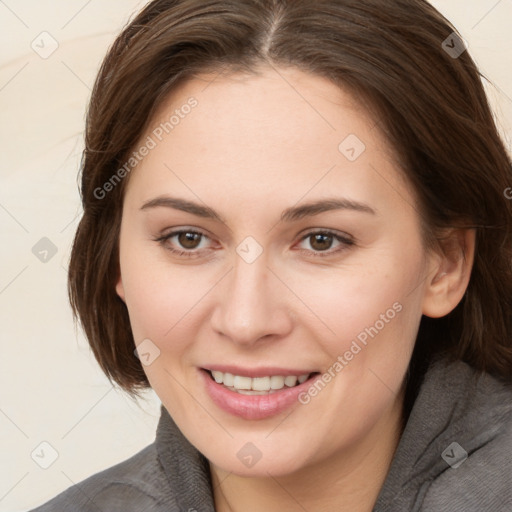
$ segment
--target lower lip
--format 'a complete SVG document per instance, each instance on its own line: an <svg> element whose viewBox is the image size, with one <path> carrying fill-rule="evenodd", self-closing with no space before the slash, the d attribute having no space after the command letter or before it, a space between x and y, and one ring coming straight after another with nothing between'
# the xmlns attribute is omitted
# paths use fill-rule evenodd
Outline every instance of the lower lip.
<svg viewBox="0 0 512 512"><path fill-rule="evenodd" d="M223 410L229 413L247 420L258 420L279 414L290 407L295 403L299 403L298 398L299 394L306 391L321 375L317 373L301 384L290 388L286 388L267 395L247 395L238 393L229 389L213 380L209 372L205 370L199 369L205 384L206 390L213 402Z"/></svg>

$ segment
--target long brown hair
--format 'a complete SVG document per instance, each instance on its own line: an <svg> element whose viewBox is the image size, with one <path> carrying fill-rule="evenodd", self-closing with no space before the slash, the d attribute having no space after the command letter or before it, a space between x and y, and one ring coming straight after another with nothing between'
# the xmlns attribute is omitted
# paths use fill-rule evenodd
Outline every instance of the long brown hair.
<svg viewBox="0 0 512 512"><path fill-rule="evenodd" d="M463 299L450 314L442 318L422 318L410 369L414 373L440 354L466 362L475 368L505 378L512 379L512 208L503 191L512 186L512 162L499 135L481 81L481 75L453 26L424 0L157 0L150 2L123 30L107 53L96 80L89 105L81 170L81 196L84 210L73 245L69 270L69 295L75 317L80 320L96 358L108 378L133 395L149 385L139 360L134 356L135 347L126 307L116 294L115 285L119 272L118 242L126 177L104 195L97 192L124 164L161 103L177 85L206 70L255 72L260 65L291 66L324 77L353 92L356 98L374 113L381 129L398 155L401 167L416 192L426 249L435 246L444 227L476 228L476 253L470 281Z"/></svg>

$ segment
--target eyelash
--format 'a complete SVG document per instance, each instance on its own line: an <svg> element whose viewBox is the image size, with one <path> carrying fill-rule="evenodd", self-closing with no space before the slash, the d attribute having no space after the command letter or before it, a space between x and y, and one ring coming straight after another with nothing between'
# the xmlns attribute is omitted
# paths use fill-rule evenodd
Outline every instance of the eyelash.
<svg viewBox="0 0 512 512"><path fill-rule="evenodd" d="M345 250L349 247L355 245L355 242L351 238L340 235L333 231L327 230L317 230L306 233L298 242L301 242L312 236L319 234L330 236L343 244L340 248L334 250L318 251L313 251L305 249L300 249L299 252L303 254L311 255L315 257L328 257L341 252ZM190 258L199 257L199 250L191 250L187 251L168 247L166 243L173 237L184 233L188 233L200 235L206 238L210 238L206 234L200 231L189 229L181 229L159 237L153 240L159 243L173 254Z"/></svg>

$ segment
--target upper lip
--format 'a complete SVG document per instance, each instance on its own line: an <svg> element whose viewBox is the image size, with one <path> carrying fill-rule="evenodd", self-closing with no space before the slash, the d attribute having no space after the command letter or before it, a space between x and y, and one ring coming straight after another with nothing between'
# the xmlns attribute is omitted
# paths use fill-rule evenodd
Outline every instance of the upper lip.
<svg viewBox="0 0 512 512"><path fill-rule="evenodd" d="M225 373L229 373L233 375L244 376L253 378L257 377L274 376L300 376L317 372L313 370L309 370L290 368L274 367L276 366L268 367L262 367L244 368L233 365L207 365L202 368L209 371L219 371Z"/></svg>

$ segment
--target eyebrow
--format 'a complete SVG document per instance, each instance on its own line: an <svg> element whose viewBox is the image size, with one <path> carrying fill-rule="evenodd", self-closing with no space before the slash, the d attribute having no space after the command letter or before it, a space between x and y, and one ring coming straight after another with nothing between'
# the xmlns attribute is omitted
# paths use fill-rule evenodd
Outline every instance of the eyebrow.
<svg viewBox="0 0 512 512"><path fill-rule="evenodd" d="M328 198L311 202L298 206L288 208L283 211L280 218L280 222L291 222L299 220L303 218L334 210L349 210L376 215L376 211L366 204L345 198ZM220 214L211 208L189 200L167 196L159 196L144 203L140 209L145 210L160 207L164 207L171 208L186 212L201 217L211 219L226 223Z"/></svg>

